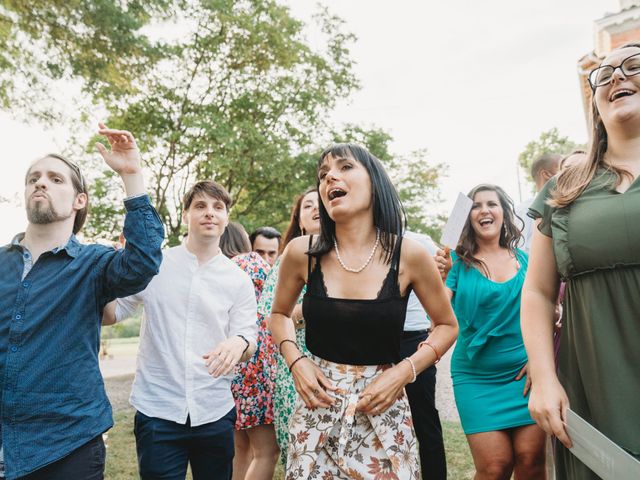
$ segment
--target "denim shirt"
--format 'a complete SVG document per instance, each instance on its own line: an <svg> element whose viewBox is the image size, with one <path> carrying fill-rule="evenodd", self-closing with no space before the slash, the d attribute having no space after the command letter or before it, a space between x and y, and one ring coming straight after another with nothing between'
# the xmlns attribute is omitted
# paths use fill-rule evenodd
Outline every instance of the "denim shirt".
<svg viewBox="0 0 640 480"><path fill-rule="evenodd" d="M104 245L81 245L73 235L65 246L42 254L24 276L27 251L16 242L0 248L0 384L2 391L0 419L6 479L15 479L60 459L112 427L112 410L105 391L98 360L101 320L104 306L113 299L128 296L143 290L158 271L162 259L161 246L164 236L164 228L147 195L125 200L126 213L124 228L126 247L119 251Z"/></svg>

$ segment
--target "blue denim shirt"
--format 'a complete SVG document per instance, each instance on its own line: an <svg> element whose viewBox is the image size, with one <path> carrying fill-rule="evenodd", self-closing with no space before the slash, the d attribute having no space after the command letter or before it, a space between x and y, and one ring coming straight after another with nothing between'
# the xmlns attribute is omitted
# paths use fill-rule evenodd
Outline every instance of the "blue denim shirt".
<svg viewBox="0 0 640 480"><path fill-rule="evenodd" d="M115 298L128 296L143 290L158 271L162 259L161 246L165 233L160 219L147 195L127 199L124 233L127 240L126 247L119 251L100 245L82 245L73 235L64 247L42 254L23 279L25 261L23 248L16 242L0 248L0 383L2 394L0 420L6 479L15 479L60 459L113 426L111 407L106 395L98 361L102 312L105 305Z"/></svg>

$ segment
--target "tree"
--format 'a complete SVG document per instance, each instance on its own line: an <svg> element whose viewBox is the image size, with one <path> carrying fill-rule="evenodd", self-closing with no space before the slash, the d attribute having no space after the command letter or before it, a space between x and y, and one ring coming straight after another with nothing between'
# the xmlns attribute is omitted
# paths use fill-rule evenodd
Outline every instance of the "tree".
<svg viewBox="0 0 640 480"><path fill-rule="evenodd" d="M160 60L162 52L161 44L151 41L143 32L143 27L156 17L168 14L182 2L167 0L131 0L124 2L116 0L40 0L36 3L17 0L0 0L0 106L23 118L37 118L46 122L60 122L61 104L58 99L62 97L69 100L70 83L78 87L92 98L107 97L111 98L134 88L132 80L152 63Z"/></svg>
<svg viewBox="0 0 640 480"><path fill-rule="evenodd" d="M195 179L212 178L226 187L233 197L232 213L249 229L264 224L282 224L292 197L312 182L314 139L323 137L327 129L326 118L338 99L347 97L358 85L353 73L348 47L354 36L342 32L343 22L322 9L315 18L326 38L324 48L314 50L305 43L302 23L291 17L288 9L272 0L205 0L187 3L176 20L185 33L166 46L162 62L152 65L131 83L137 88L106 104L111 114L109 124L116 128L128 128L135 133L147 162L154 203L166 226L170 244L178 243L183 228L179 208L183 194ZM106 215L93 215L88 229L96 231L114 231L112 227L102 223ZM107 183L97 181L95 187L100 188Z"/></svg>
<svg viewBox="0 0 640 480"><path fill-rule="evenodd" d="M565 136L561 135L556 127L546 131L542 132L537 140L533 140L526 145L523 151L519 156L519 164L526 173L526 177L529 182L533 182L530 171L533 161L541 155L550 153L567 154L576 149L585 147L576 143Z"/></svg>

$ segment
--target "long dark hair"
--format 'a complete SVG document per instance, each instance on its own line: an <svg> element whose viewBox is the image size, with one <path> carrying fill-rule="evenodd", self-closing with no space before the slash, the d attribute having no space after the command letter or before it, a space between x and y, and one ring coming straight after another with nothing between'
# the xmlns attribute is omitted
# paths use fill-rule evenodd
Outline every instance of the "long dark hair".
<svg viewBox="0 0 640 480"><path fill-rule="evenodd" d="M501 187L489 184L480 184L472 189L467 196L473 200L476 194L482 191L491 191L496 193L503 211L503 225L500 229L499 245L515 253L518 244L522 236L521 231L522 227L519 228L516 224L516 218L523 226L524 224L515 213L514 204L511 199ZM485 263L475 256L478 249L475 232L471 224L471 214L470 212L463 229L459 243L455 251L459 258L465 265L467 269L474 265L483 272L486 276L490 278L490 273Z"/></svg>
<svg viewBox="0 0 640 480"><path fill-rule="evenodd" d="M592 97L591 116L591 138L586 160L572 168L564 170L558 177L556 186L552 193L552 198L546 203L557 208L562 208L569 205L580 196L593 179L599 167L603 167L613 172L616 177L616 187L622 181L622 177L626 176L633 178L632 174L626 170L605 163L604 159L608 146L608 135L604 124L596 106L594 88ZM633 47L640 48L640 43L629 43L614 49L616 50Z"/></svg>
<svg viewBox="0 0 640 480"><path fill-rule="evenodd" d="M398 194L394 186L379 159L359 145L347 143L333 145L323 151L318 161L317 168L321 167L326 157L330 155L335 158L351 158L363 165L369 175L372 187L373 217L374 226L380 230L380 242L385 253L385 262L390 262L396 238L403 235L404 226L406 222L406 214ZM335 223L329 216L324 204L320 200L319 210L321 229L318 241L310 249L309 254L319 257L327 253L333 248L335 236ZM318 188L321 180L318 178Z"/></svg>
<svg viewBox="0 0 640 480"><path fill-rule="evenodd" d="M295 238L307 234L300 228L300 213L303 199L308 193L317 192L317 187L309 187L300 195L295 200L291 212L290 222L287 228L280 246L280 254L284 250L288 243Z"/></svg>

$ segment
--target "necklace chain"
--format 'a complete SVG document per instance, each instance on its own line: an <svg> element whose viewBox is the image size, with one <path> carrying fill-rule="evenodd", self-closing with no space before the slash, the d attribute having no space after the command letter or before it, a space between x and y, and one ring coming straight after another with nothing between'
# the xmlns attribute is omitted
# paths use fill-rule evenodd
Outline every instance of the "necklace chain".
<svg viewBox="0 0 640 480"><path fill-rule="evenodd" d="M354 273L360 273L366 268L373 258L379 244L380 234L380 230L376 228L376 239L373 247L367 259L363 265L359 268L353 268L346 266L342 259L340 255L336 238L334 236L334 247L336 254L338 260L343 269L349 272Z"/></svg>

